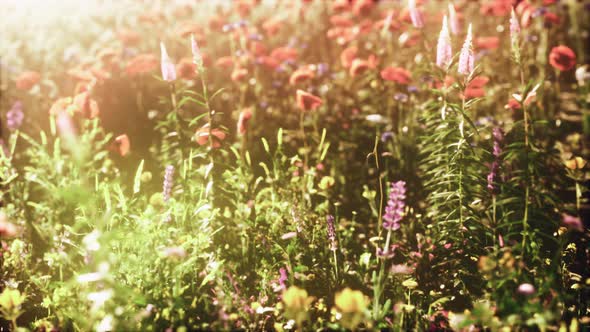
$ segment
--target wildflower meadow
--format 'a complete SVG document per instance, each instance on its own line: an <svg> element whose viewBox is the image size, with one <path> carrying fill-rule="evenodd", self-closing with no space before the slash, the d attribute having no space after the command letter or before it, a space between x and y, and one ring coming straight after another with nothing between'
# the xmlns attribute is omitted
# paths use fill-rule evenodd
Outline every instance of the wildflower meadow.
<svg viewBox="0 0 590 332"><path fill-rule="evenodd" d="M68 332L73 331L531 331L590 331L590 77L590 0L0 0L0 331Z"/></svg>

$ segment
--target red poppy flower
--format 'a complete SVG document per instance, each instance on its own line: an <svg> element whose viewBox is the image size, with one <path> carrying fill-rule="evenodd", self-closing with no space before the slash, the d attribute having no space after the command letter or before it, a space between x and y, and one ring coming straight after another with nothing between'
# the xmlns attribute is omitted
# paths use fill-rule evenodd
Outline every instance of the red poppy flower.
<svg viewBox="0 0 590 332"><path fill-rule="evenodd" d="M545 23L551 23L549 24L559 25L561 22L560 16L555 13L551 12L546 12L544 16L544 19Z"/></svg>
<svg viewBox="0 0 590 332"><path fill-rule="evenodd" d="M271 18L267 20L262 24L262 28L268 36L272 36L276 35L282 26L283 25L283 21L279 19L275 18Z"/></svg>
<svg viewBox="0 0 590 332"><path fill-rule="evenodd" d="M202 146L209 142L209 135L212 134L212 148L219 148L221 145L221 141L225 140L226 134L220 129L216 128L209 130L209 124L207 124L195 131L195 139L198 144Z"/></svg>
<svg viewBox="0 0 590 332"><path fill-rule="evenodd" d="M296 99L298 107L303 111L315 110L323 104L323 102L321 98L302 90L296 90Z"/></svg>
<svg viewBox="0 0 590 332"><path fill-rule="evenodd" d="M499 46L500 41L498 37L496 36L492 36L488 37L480 37L476 38L474 43L476 48L480 50L486 50L497 49Z"/></svg>
<svg viewBox="0 0 590 332"><path fill-rule="evenodd" d="M349 70L349 74L353 77L354 77L360 74L369 69L371 69L375 68L377 64L377 60L375 56L374 55L370 55L367 60L357 58L353 60Z"/></svg>
<svg viewBox="0 0 590 332"><path fill-rule="evenodd" d="M356 46L349 46L341 52L340 57L340 61L343 67L345 68L349 68L352 64L353 60L357 57L358 49Z"/></svg>
<svg viewBox="0 0 590 332"><path fill-rule="evenodd" d="M133 76L141 74L148 73L157 69L160 63L158 59L155 55L151 54L140 54L131 59L127 64L125 71L128 75Z"/></svg>
<svg viewBox="0 0 590 332"><path fill-rule="evenodd" d="M366 15L370 14L371 10L374 8L375 4L372 0L356 0L353 5L353 6L352 10L355 15L359 16Z"/></svg>
<svg viewBox="0 0 590 332"><path fill-rule="evenodd" d="M127 135L123 134L115 138L115 146L117 150L117 151L121 156L125 156L129 153L130 149L130 141Z"/></svg>
<svg viewBox="0 0 590 332"><path fill-rule="evenodd" d="M188 80L194 79L197 75L197 67L190 58L182 58L176 66L177 75L178 77L183 79Z"/></svg>
<svg viewBox="0 0 590 332"><path fill-rule="evenodd" d="M247 108L243 110L240 113L237 124L237 130L238 134L242 135L246 133L249 121L251 119L252 115L252 110L251 108Z"/></svg>
<svg viewBox="0 0 590 332"><path fill-rule="evenodd" d="M86 117L91 119L97 117L100 112L98 105L95 99L90 98L89 92L83 92L76 95L73 100L73 103L76 107L76 111L82 113Z"/></svg>
<svg viewBox="0 0 590 332"><path fill-rule="evenodd" d="M514 98L510 98L508 102L504 107L505 109L509 109L513 111L515 110L519 110L521 107L520 103L515 99Z"/></svg>
<svg viewBox="0 0 590 332"><path fill-rule="evenodd" d="M239 82L246 78L248 74L248 70L246 68L236 67L235 67L231 74L231 77L232 81L237 82Z"/></svg>
<svg viewBox="0 0 590 332"><path fill-rule="evenodd" d="M357 34L357 30L352 28L353 27L334 27L330 29L326 32L326 34L327 38L332 39L336 39L338 44L340 45L344 45L351 41L355 38Z"/></svg>
<svg viewBox="0 0 590 332"><path fill-rule="evenodd" d="M34 71L25 71L18 76L16 80L16 87L21 90L29 90L39 82L41 77L39 73Z"/></svg>
<svg viewBox="0 0 590 332"><path fill-rule="evenodd" d="M383 69L380 73L381 77L385 80L394 82L405 85L409 84L411 81L411 73L407 70L403 68L399 67L391 67L391 66Z"/></svg>
<svg viewBox="0 0 590 332"><path fill-rule="evenodd" d="M232 57L230 56L225 56L218 58L215 63L215 66L223 68L232 68L234 65L234 61Z"/></svg>
<svg viewBox="0 0 590 332"><path fill-rule="evenodd" d="M54 115L55 116L63 112L66 112L72 105L72 98L70 97L63 97L65 98L60 98L55 101L50 108L49 113L50 115Z"/></svg>
<svg viewBox="0 0 590 332"><path fill-rule="evenodd" d="M464 97L467 99L475 98L479 97L483 97L485 94L484 86L489 82L489 78L484 76L478 76L473 79L466 87Z"/></svg>
<svg viewBox="0 0 590 332"><path fill-rule="evenodd" d="M332 4L332 9L336 12L341 11L345 11L349 9L350 7L350 1L348 0L335 0Z"/></svg>
<svg viewBox="0 0 590 332"><path fill-rule="evenodd" d="M210 18L208 24L210 29L214 31L221 31L225 22L223 15L219 14L220 15L216 15Z"/></svg>
<svg viewBox="0 0 590 332"><path fill-rule="evenodd" d="M165 17L161 11L153 10L142 14L138 17L140 22L148 24L156 24L164 20Z"/></svg>
<svg viewBox="0 0 590 332"><path fill-rule="evenodd" d="M313 78L315 77L315 72L308 67L302 67L293 72L291 76L290 77L289 81L291 85L295 85Z"/></svg>
<svg viewBox="0 0 590 332"><path fill-rule="evenodd" d="M18 227L13 224L7 221L7 217L4 213L0 213L0 238L10 238L15 237L18 233ZM1 258L1 253L0 256Z"/></svg>
<svg viewBox="0 0 590 332"><path fill-rule="evenodd" d="M334 15L330 17L330 22L333 26L340 27L350 27L354 25L354 21L342 14L338 14L340 15Z"/></svg>
<svg viewBox="0 0 590 332"><path fill-rule="evenodd" d="M252 41L249 48L252 54L257 57L261 56L266 55L268 51L266 46L262 42L258 41Z"/></svg>
<svg viewBox="0 0 590 332"><path fill-rule="evenodd" d="M294 60L298 57L298 53L297 49L289 47L280 47L275 49L271 52L270 56L275 58L281 62L290 60Z"/></svg>
<svg viewBox="0 0 590 332"><path fill-rule="evenodd" d="M122 29L118 31L117 36L125 46L132 46L138 44L140 40L140 34L135 31L128 29Z"/></svg>
<svg viewBox="0 0 590 332"><path fill-rule="evenodd" d="M269 69L273 70L277 68L280 64L278 60L270 56L262 56L257 59L257 62L266 67Z"/></svg>
<svg viewBox="0 0 590 332"><path fill-rule="evenodd" d="M576 56L573 50L568 47L563 45L558 46L553 48L550 53L549 57L549 61L552 66L557 69L561 71L567 71L571 69L575 66L576 62Z"/></svg>

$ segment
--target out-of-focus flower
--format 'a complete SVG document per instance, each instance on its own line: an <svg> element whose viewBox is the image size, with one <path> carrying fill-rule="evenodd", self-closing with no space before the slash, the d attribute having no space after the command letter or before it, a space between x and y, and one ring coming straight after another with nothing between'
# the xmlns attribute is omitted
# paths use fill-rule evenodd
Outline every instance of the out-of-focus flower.
<svg viewBox="0 0 590 332"><path fill-rule="evenodd" d="M452 57L452 51L451 40L447 20L446 14L443 19L442 27L439 36L437 46L436 62L437 66L442 68L446 68L451 61ZM448 6L452 7L452 3Z"/></svg>
<svg viewBox="0 0 590 332"><path fill-rule="evenodd" d="M569 229L574 230L579 232L583 232L584 230L584 226L580 217L575 217L571 215L564 213L563 212L561 223Z"/></svg>
<svg viewBox="0 0 590 332"><path fill-rule="evenodd" d="M166 247L161 250L162 255L165 257L175 259L180 259L185 258L187 254L185 249L182 247Z"/></svg>
<svg viewBox="0 0 590 332"><path fill-rule="evenodd" d="M334 218L331 214L326 217L327 229L327 233L330 244L329 248L333 251L336 251L338 247L337 245L336 230L334 222Z"/></svg>
<svg viewBox="0 0 590 332"><path fill-rule="evenodd" d="M499 47L500 41L499 37L495 36L492 36L488 37L479 37L475 39L474 43L475 47L479 50L489 50L496 49Z"/></svg>
<svg viewBox="0 0 590 332"><path fill-rule="evenodd" d="M395 264L391 266L390 273L395 275L398 274L409 274L413 273L414 269L411 267L407 265L403 264Z"/></svg>
<svg viewBox="0 0 590 332"><path fill-rule="evenodd" d="M95 100L91 98L89 92L82 92L74 97L73 103L76 107L76 111L82 113L86 117L91 119L97 117L100 112L98 104Z"/></svg>
<svg viewBox="0 0 590 332"><path fill-rule="evenodd" d="M578 67L575 72L575 76L577 81L580 86L585 86L586 82L586 81L590 80L590 73L588 70L588 65L584 65L579 67Z"/></svg>
<svg viewBox="0 0 590 332"><path fill-rule="evenodd" d="M119 154L122 156L126 156L130 151L130 141L127 135L123 134L115 138L115 145Z"/></svg>
<svg viewBox="0 0 590 332"><path fill-rule="evenodd" d="M245 68L243 68L238 66L236 67L235 67L231 74L231 80L235 82L240 82L244 80L248 75L248 70Z"/></svg>
<svg viewBox="0 0 590 332"><path fill-rule="evenodd" d="M536 292L535 288L532 284L526 283L520 284L517 290L518 293L524 295L531 295L535 293Z"/></svg>
<svg viewBox="0 0 590 332"><path fill-rule="evenodd" d="M173 165L167 165L165 168L164 178L163 185L162 195L164 203L166 203L170 200L173 184L173 178L175 169Z"/></svg>
<svg viewBox="0 0 590 332"><path fill-rule="evenodd" d="M572 170L579 169L583 169L587 163L584 159L578 156L566 161L565 162L566 167Z"/></svg>
<svg viewBox="0 0 590 332"><path fill-rule="evenodd" d="M321 98L314 95L305 91L297 89L296 93L296 97L297 105L302 111L307 111L314 110L321 106L323 102Z"/></svg>
<svg viewBox="0 0 590 332"><path fill-rule="evenodd" d="M290 77L289 81L291 85L296 85L303 82L314 78L315 76L315 72L310 68L306 66L300 68L293 72L291 76Z"/></svg>
<svg viewBox="0 0 590 332"><path fill-rule="evenodd" d="M545 23L551 25L551 24L555 25L559 25L561 22L561 18L556 13L550 12L546 12L544 15L544 19Z"/></svg>
<svg viewBox="0 0 590 332"><path fill-rule="evenodd" d="M250 120L252 117L253 111L252 113L252 108L245 108L240 112L237 124L237 131L239 135L243 135L247 132L248 124Z"/></svg>
<svg viewBox="0 0 590 332"><path fill-rule="evenodd" d="M482 97L486 94L485 93L484 86L489 82L489 78L485 76L479 76L471 80L467 86L464 93L464 97L467 99Z"/></svg>
<svg viewBox="0 0 590 332"><path fill-rule="evenodd" d="M156 69L158 65L158 60L156 56L152 54L139 54L130 60L127 64L125 68L125 72L130 76L134 76L150 72Z"/></svg>
<svg viewBox="0 0 590 332"><path fill-rule="evenodd" d="M357 0L355 1L354 1L352 10L355 15L358 16L368 15L374 7L376 3L372 0Z"/></svg>
<svg viewBox="0 0 590 332"><path fill-rule="evenodd" d="M11 108L6 114L7 126L9 130L13 131L18 129L22 125L24 118L23 106L21 101L16 101Z"/></svg>
<svg viewBox="0 0 590 332"><path fill-rule="evenodd" d="M215 128L209 130L209 124L207 124L197 130L194 136L197 143L202 146L209 142L209 135L212 134L211 140L211 144L212 148L217 148L221 147L221 142L225 139L226 135L221 129Z"/></svg>
<svg viewBox="0 0 590 332"><path fill-rule="evenodd" d="M424 25L423 17L421 12L417 9L416 4L416 0L409 0L408 3L408 7L409 13L412 23L415 28L421 29Z"/></svg>
<svg viewBox="0 0 590 332"><path fill-rule="evenodd" d="M470 24L468 28L468 32L460 54L458 70L459 74L465 75L469 75L473 72L474 68L474 57L472 41L473 37L472 36L472 25Z"/></svg>
<svg viewBox="0 0 590 332"><path fill-rule="evenodd" d="M176 72L175 67L168 55L165 46L163 42L160 43L161 55L161 68L162 76L163 80L170 82L176 80Z"/></svg>
<svg viewBox="0 0 590 332"><path fill-rule="evenodd" d="M197 75L197 65L192 62L194 61L188 58L183 58L177 63L176 68L177 76L182 79L189 80L194 79Z"/></svg>
<svg viewBox="0 0 590 332"><path fill-rule="evenodd" d="M18 230L17 226L9 222L6 214L2 211L1 213L0 211L0 238L10 238L14 237L18 234Z"/></svg>
<svg viewBox="0 0 590 332"><path fill-rule="evenodd" d="M285 240L297 237L297 232L290 232L283 234L281 237L282 240Z"/></svg>
<svg viewBox="0 0 590 332"><path fill-rule="evenodd" d="M308 312L310 308L311 304L314 300L314 297L309 297L306 290L299 288L295 286L290 286L287 290L283 292L282 297L283 304L285 305L285 317L288 319L294 319L296 323L299 327L308 317Z"/></svg>
<svg viewBox="0 0 590 332"><path fill-rule="evenodd" d="M364 319L366 310L369 302L366 296L361 291L353 290L347 287L335 295L335 308L342 315L340 321L342 326L347 329L354 330Z"/></svg>
<svg viewBox="0 0 590 332"><path fill-rule="evenodd" d="M199 47L195 38L194 34L192 35L191 36L191 50L193 58L193 62L198 68L202 68L203 64L203 58Z"/></svg>
<svg viewBox="0 0 590 332"><path fill-rule="evenodd" d="M388 230L398 230L401 226L399 222L403 219L404 212L405 206L406 190L405 185L407 184L403 181L398 181L391 184L389 199L385 208L385 212L383 216L383 227Z"/></svg>
<svg viewBox="0 0 590 332"><path fill-rule="evenodd" d="M563 45L560 45L553 48L550 53L549 57L549 61L552 66L556 69L562 71L566 71L570 70L575 66L576 62L576 56L573 50L568 47Z"/></svg>
<svg viewBox="0 0 590 332"><path fill-rule="evenodd" d="M512 97L519 103L523 104L527 107L536 97L538 88L540 87L540 84L537 84L532 90L528 92L523 101L523 99L522 95L518 94L513 94Z"/></svg>
<svg viewBox="0 0 590 332"><path fill-rule="evenodd" d="M351 66L349 70L349 74L353 77L354 77L360 74L369 69L374 69L377 65L377 59L374 55L370 55L366 60L357 58L353 60Z"/></svg>
<svg viewBox="0 0 590 332"><path fill-rule="evenodd" d="M35 71L25 71L18 76L16 80L16 87L21 90L29 90L34 86L40 81L41 77L39 73Z"/></svg>
<svg viewBox="0 0 590 332"><path fill-rule="evenodd" d="M461 29L461 25L455 8L453 4L449 3L448 7L449 11L449 21L450 29L451 33L455 35L459 34Z"/></svg>
<svg viewBox="0 0 590 332"><path fill-rule="evenodd" d="M117 32L117 36L120 41L126 46L133 46L139 43L139 42L141 38L138 32L128 29L122 29Z"/></svg>
<svg viewBox="0 0 590 332"><path fill-rule="evenodd" d="M381 78L387 81L395 82L404 85L408 85L411 81L411 73L407 70L403 68L399 67L394 67L390 66L383 69L380 73Z"/></svg>
<svg viewBox="0 0 590 332"><path fill-rule="evenodd" d="M216 67L227 68L225 69L232 68L234 65L234 61L232 57L230 56L223 56L225 57L221 57L216 60L215 65Z"/></svg>
<svg viewBox="0 0 590 332"><path fill-rule="evenodd" d="M350 68L352 65L353 61L357 56L358 52L358 48L355 46L349 46L341 52L340 56L340 60L341 64L344 68Z"/></svg>
<svg viewBox="0 0 590 332"><path fill-rule="evenodd" d="M291 60L296 60L298 56L298 52L297 49L290 47L278 47L280 48L276 48L272 51L271 52L270 56L275 58L280 61L283 62Z"/></svg>

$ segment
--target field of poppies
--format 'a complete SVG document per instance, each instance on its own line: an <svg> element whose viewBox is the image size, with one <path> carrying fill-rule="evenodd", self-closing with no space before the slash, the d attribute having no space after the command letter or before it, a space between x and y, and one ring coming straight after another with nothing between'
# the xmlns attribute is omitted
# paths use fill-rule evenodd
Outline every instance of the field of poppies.
<svg viewBox="0 0 590 332"><path fill-rule="evenodd" d="M0 0L0 123L0 331L375 331L590 331L590 59L590 0L122 0L64 1Z"/></svg>

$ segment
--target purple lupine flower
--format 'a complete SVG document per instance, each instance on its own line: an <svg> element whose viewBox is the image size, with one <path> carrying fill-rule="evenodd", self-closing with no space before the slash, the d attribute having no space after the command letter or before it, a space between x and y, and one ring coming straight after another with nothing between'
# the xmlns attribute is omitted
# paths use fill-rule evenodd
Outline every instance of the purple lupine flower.
<svg viewBox="0 0 590 332"><path fill-rule="evenodd" d="M448 6L449 12L449 22L451 33L455 35L459 34L461 27L455 8L453 4L449 4Z"/></svg>
<svg viewBox="0 0 590 332"><path fill-rule="evenodd" d="M321 76L328 72L329 69L328 64L324 63L320 63L319 65L318 63L317 69L318 75Z"/></svg>
<svg viewBox="0 0 590 332"><path fill-rule="evenodd" d="M326 217L327 225L327 232L328 238L330 242L330 250L335 251L337 250L336 229L335 230L334 218L331 214Z"/></svg>
<svg viewBox="0 0 590 332"><path fill-rule="evenodd" d="M419 29L423 27L424 25L423 17L421 12L417 9L415 0L409 0L408 3L408 7L411 20L414 27Z"/></svg>
<svg viewBox="0 0 590 332"><path fill-rule="evenodd" d="M24 114L22 110L23 109L22 102L20 101L16 101L11 108L6 114L7 124L8 129L12 131L17 130L22 125L24 118Z"/></svg>
<svg viewBox="0 0 590 332"><path fill-rule="evenodd" d="M278 280L280 288L284 290L285 288L286 290L286 281L288 281L288 279L287 272L285 268L281 267L279 270L279 272L280 276Z"/></svg>
<svg viewBox="0 0 590 332"><path fill-rule="evenodd" d="M200 51L200 49L194 35L191 35L191 48L193 59L193 63L197 65L199 69L202 68L203 64L202 55Z"/></svg>
<svg viewBox="0 0 590 332"><path fill-rule="evenodd" d="M161 53L161 68L162 76L163 80L170 82L176 80L176 72L175 67L168 55L166 49L166 48L163 42L160 43Z"/></svg>
<svg viewBox="0 0 590 332"><path fill-rule="evenodd" d="M381 136L381 140L382 142L386 142L394 137L394 133L391 131L385 131Z"/></svg>
<svg viewBox="0 0 590 332"><path fill-rule="evenodd" d="M439 35L437 46L436 65L442 68L446 68L451 61L452 57L452 51L451 40L447 20L446 14L443 19L442 28Z"/></svg>
<svg viewBox="0 0 590 332"><path fill-rule="evenodd" d="M409 98L409 96L407 94L398 92L399 93L395 93L393 97L395 99L393 100L399 101L403 103L407 102Z"/></svg>
<svg viewBox="0 0 590 332"><path fill-rule="evenodd" d="M464 75L468 75L472 73L474 69L474 55L472 39L472 26L470 23L467 35L460 54L458 72Z"/></svg>
<svg viewBox="0 0 590 332"><path fill-rule="evenodd" d="M164 202L168 202L170 200L173 183L174 167L173 165L167 165L165 169L165 172L163 186L163 198Z"/></svg>
<svg viewBox="0 0 590 332"><path fill-rule="evenodd" d="M403 218L404 211L405 207L406 190L405 185L406 185L405 181L398 181L391 184L389 199L385 208L385 213L383 217L383 227L388 230L397 230L401 227L400 222Z"/></svg>
<svg viewBox="0 0 590 332"><path fill-rule="evenodd" d="M497 127L495 127L492 132L493 138L493 155L498 159L502 152L501 143L502 143L504 138L504 134L501 128Z"/></svg>

